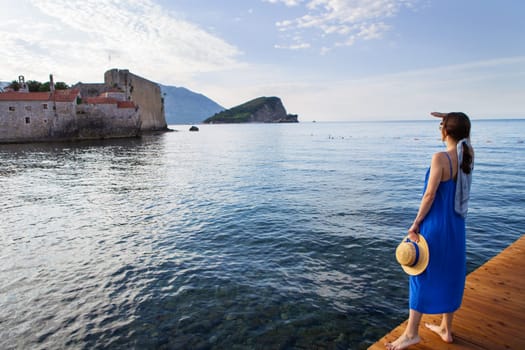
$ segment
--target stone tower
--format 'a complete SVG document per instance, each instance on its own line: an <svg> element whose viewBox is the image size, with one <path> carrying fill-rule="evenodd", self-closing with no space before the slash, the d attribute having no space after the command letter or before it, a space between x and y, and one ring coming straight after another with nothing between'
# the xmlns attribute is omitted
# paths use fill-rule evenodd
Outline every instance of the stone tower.
<svg viewBox="0 0 525 350"><path fill-rule="evenodd" d="M165 115L164 106L160 87L158 84L131 73L125 69L112 69L105 72L104 77L104 81L107 86L121 89L125 94L126 99L132 101L138 106L141 123L141 130L145 131L166 130L167 126Z"/></svg>

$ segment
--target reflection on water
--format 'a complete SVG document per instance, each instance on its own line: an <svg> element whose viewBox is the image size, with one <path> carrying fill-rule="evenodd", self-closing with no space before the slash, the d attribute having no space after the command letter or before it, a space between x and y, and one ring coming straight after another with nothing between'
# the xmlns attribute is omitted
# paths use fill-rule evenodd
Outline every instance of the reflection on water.
<svg viewBox="0 0 525 350"><path fill-rule="evenodd" d="M197 134L183 131L132 139L73 143L0 145L0 179L2 183L0 239L0 348L218 348L365 348L406 317L407 279L393 259L393 251L416 213L424 175L431 153L442 149L434 124L427 122L323 124L202 126ZM509 124L496 122L475 123L476 166L471 209L468 221L468 263L470 272L522 234L525 226L521 213L525 186L522 181L525 166L523 137L516 130L523 129L523 120Z"/></svg>

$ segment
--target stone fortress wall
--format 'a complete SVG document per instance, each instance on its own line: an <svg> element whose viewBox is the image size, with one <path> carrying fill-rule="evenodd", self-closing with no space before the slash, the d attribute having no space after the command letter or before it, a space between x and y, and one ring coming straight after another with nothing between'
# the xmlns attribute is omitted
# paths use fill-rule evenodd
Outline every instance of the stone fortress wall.
<svg viewBox="0 0 525 350"><path fill-rule="evenodd" d="M146 79L131 73L127 70L112 69L105 72L104 79L106 86L118 88L124 91L127 99L132 101L139 106L139 113L141 121L141 127L143 131L163 130L167 129L167 124L165 118L164 104L162 98L161 90L159 85Z"/></svg>
<svg viewBox="0 0 525 350"><path fill-rule="evenodd" d="M53 125L59 122L58 118L55 118L54 106L48 102L38 101L22 101L12 102L0 101L0 142L11 142L37 140L46 138L54 127Z"/></svg>
<svg viewBox="0 0 525 350"><path fill-rule="evenodd" d="M27 100L19 100L24 96L18 96L16 101L6 101L0 100L0 143L40 142L55 141L134 137L140 135L140 119L135 105L118 103L108 104L78 104L77 96L73 91L67 98L59 102L54 94L48 93L48 98L38 92L40 100L28 100L35 97L28 93Z"/></svg>
<svg viewBox="0 0 525 350"><path fill-rule="evenodd" d="M127 70L112 69L105 73L105 83L86 84L78 83L70 89L34 93L26 91L0 93L0 143L35 142L130 137L138 136L143 131L167 130L167 124L164 115L164 108L159 85L131 73Z"/></svg>

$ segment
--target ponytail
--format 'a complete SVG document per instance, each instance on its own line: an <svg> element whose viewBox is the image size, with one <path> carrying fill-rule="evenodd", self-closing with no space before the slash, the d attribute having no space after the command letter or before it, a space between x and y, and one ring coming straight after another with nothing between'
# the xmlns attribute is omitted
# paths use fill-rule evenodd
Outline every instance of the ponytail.
<svg viewBox="0 0 525 350"><path fill-rule="evenodd" d="M446 134L458 142L458 147L457 151L462 153L460 168L464 174L470 174L473 167L473 151L469 143L471 125L470 120L466 114L462 112L450 112L445 115L442 122L443 128L446 132ZM461 150L459 147L461 143Z"/></svg>
<svg viewBox="0 0 525 350"><path fill-rule="evenodd" d="M463 152L462 160L461 165L461 170L466 174L470 174L470 173L472 169L472 154L466 142L462 142Z"/></svg>

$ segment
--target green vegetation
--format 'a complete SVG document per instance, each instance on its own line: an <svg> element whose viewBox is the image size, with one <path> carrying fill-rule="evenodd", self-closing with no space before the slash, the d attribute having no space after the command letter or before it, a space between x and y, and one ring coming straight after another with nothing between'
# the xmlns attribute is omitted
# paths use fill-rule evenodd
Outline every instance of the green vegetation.
<svg viewBox="0 0 525 350"><path fill-rule="evenodd" d="M6 87L13 89L15 91L19 91L20 87L20 85L18 81L14 80Z"/></svg>
<svg viewBox="0 0 525 350"><path fill-rule="evenodd" d="M224 111L217 113L211 117L205 120L204 123L244 123L252 121L251 119L255 112L264 107L265 105L269 107L273 110L281 103L279 98L275 97L260 97L240 105Z"/></svg>
<svg viewBox="0 0 525 350"><path fill-rule="evenodd" d="M42 83L38 81L32 80L28 80L26 84L29 90L29 92L45 92L50 91L50 83L48 82ZM62 82L56 82L55 85L55 89L58 90L64 90L69 89L69 87L66 83ZM15 91L19 91L21 87L19 82L15 80L13 80L8 87L13 89Z"/></svg>

